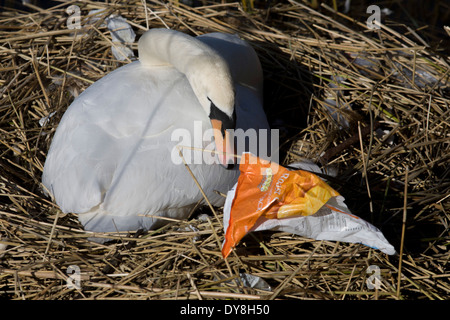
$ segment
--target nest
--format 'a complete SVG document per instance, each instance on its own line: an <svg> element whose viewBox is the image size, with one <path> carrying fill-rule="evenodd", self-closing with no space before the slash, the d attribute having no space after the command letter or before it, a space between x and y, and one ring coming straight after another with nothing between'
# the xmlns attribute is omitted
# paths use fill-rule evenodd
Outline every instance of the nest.
<svg viewBox="0 0 450 320"><path fill-rule="evenodd" d="M299 2L290 1L267 8L243 10L239 3L204 4L197 8L178 3L131 1L107 4L89 1L64 3L45 9L34 7L32 13L5 11L0 14L0 138L0 297L10 299L418 299L450 299L449 271L450 153L449 60L443 51L433 50L421 31L385 18L379 29L369 29L363 16L354 18L323 5L315 9ZM261 232L248 235L225 261L222 257L221 248L224 237L222 226L222 208L199 208L188 221L171 221L162 228L144 233L95 234L116 239L101 245L88 239L94 235L84 231L75 215L63 213L43 192L40 178L52 135L63 113L77 95L89 85L132 59L118 60L112 55L113 37L103 22L112 14L121 14L134 29L137 38L149 28L166 27L196 35L214 31L235 33L252 44L260 57L265 74L265 107L272 126L279 129L283 165L307 158L319 164L327 173L330 184L342 194L353 212L380 228L400 254L392 257L362 245L312 240L281 232ZM80 7L80 29L67 28L69 3ZM88 13L95 9L102 9L94 20ZM135 42L127 45L137 54Z"/></svg>

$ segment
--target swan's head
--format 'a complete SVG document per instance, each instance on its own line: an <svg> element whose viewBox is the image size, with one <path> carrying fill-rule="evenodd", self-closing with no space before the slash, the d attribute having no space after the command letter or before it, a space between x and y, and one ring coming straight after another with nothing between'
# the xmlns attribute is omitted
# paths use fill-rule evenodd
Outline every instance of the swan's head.
<svg viewBox="0 0 450 320"><path fill-rule="evenodd" d="M139 60L146 66L171 65L186 76L197 98L211 121L214 131L215 144L221 164L228 168L228 163L234 162L234 151L231 147L232 135L226 130L235 128L234 108L235 104L235 97L234 86L229 68L225 60L214 50L206 44L195 38L183 33L166 29L152 29L143 34L139 42Z"/></svg>
<svg viewBox="0 0 450 320"><path fill-rule="evenodd" d="M229 129L235 129L236 120L235 117L235 95L234 86L228 66L224 60L217 56L210 56L193 61L189 68L190 70L186 74L193 90L203 108L210 119L214 132L215 143L219 161L224 167L229 168L234 164L235 160L234 151L232 142L233 136Z"/></svg>

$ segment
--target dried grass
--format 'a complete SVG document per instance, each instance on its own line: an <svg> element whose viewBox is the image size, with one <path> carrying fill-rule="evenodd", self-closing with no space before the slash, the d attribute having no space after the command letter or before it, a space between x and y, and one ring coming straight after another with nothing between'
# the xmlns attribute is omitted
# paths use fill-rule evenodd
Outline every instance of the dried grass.
<svg viewBox="0 0 450 320"><path fill-rule="evenodd" d="M179 4L134 1L107 5L95 2L63 2L55 7L30 13L5 11L0 14L0 231L0 297L10 299L369 299L450 299L449 244L450 181L448 164L450 156L449 95L449 58L432 51L419 33L406 26L384 23L379 31L368 30L365 25L324 5L317 10L293 1L250 12L243 11L238 3L215 4L192 8ZM119 13L131 23L138 37L149 27L168 27L193 34L216 31L237 33L255 47L263 64L266 80L266 106L270 122L283 128L282 143L285 164L305 158L314 160L330 173L329 182L344 195L352 211L381 228L391 243L401 252L401 256L389 256L361 245L312 240L278 232L255 233L247 236L227 260L223 260L220 252L223 236L222 224L208 209L201 209L188 221L171 222L163 228L147 233L95 235L113 237L118 241L102 245L88 240L93 235L84 231L73 214L64 214L42 193L40 179L51 137L64 111L76 95L96 80L123 64L112 57L110 34L99 22L87 28L87 19L82 20L85 36L76 38L66 26L66 9L71 3L80 5L83 19L91 9L106 8L108 13ZM243 272L260 277L271 286L270 290L245 287L240 276ZM374 274L366 271L369 266L378 267L381 283L378 289L369 289L367 282ZM74 265L80 272L81 289L68 288L67 283ZM339 117L335 119L326 107L337 103ZM56 112L44 126L39 126L39 120ZM216 208L218 219L222 217L221 208ZM342 117L348 122L348 127L342 125Z"/></svg>

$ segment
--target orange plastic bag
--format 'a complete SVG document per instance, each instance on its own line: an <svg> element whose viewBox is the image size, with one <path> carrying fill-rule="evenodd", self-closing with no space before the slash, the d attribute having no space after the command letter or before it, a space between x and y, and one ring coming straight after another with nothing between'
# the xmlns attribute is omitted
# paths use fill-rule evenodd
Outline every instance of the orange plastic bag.
<svg viewBox="0 0 450 320"><path fill-rule="evenodd" d="M262 160L248 153L244 153L241 159L240 168L241 173L237 185L231 209L229 224L225 236L225 242L222 249L222 254L225 259L231 251L260 218L269 219L280 219L298 216L307 216L315 213L333 197L339 196L339 193L314 174L306 171L300 170L291 171L277 164Z"/></svg>

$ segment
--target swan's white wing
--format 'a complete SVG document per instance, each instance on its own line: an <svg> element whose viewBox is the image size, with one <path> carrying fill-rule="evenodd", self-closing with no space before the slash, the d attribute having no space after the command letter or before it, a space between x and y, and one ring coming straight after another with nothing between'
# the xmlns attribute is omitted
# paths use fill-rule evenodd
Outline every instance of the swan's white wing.
<svg viewBox="0 0 450 320"><path fill-rule="evenodd" d="M62 210L66 212L83 213L101 204L106 211L115 215L129 215L139 213L154 213L167 208L187 205L199 198L199 191L184 165L174 166L170 159L173 149L179 140L170 141L173 130L185 127L191 130L195 120L203 122L206 128L209 124L209 120L198 103L183 75L171 68L156 68L150 72L135 62L110 74L87 89L69 108L63 118L55 135L46 162L42 183L51 191ZM193 168L205 186L219 187L223 184L227 186L226 179L235 178L219 166L209 166L205 169L198 167Z"/></svg>

